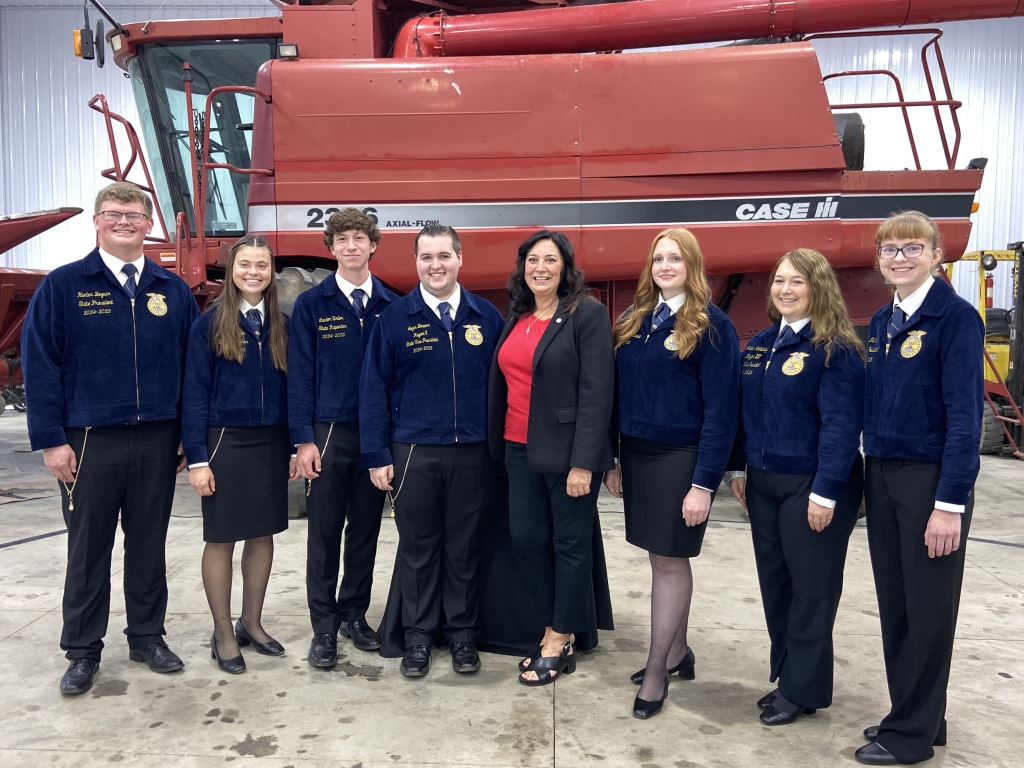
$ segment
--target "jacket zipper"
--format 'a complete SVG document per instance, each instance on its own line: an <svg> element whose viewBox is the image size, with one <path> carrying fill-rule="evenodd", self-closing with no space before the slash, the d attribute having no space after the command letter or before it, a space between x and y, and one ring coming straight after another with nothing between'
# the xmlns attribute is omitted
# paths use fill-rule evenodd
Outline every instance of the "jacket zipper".
<svg viewBox="0 0 1024 768"><path fill-rule="evenodd" d="M455 442L458 443L457 403L457 394L454 354L453 331L449 331L448 333L450 345L452 362L453 392L454 425L455 433Z"/></svg>
<svg viewBox="0 0 1024 768"><path fill-rule="evenodd" d="M260 378L261 396L261 425L265 423L265 400L264 385L263 368L262 345L262 339L260 339L257 345L259 352Z"/></svg>
<svg viewBox="0 0 1024 768"><path fill-rule="evenodd" d="M135 382L137 406L137 421L141 421L141 403L139 383L138 364L137 324L135 310L136 299L132 296L131 300L133 327L134 362L135 372Z"/></svg>

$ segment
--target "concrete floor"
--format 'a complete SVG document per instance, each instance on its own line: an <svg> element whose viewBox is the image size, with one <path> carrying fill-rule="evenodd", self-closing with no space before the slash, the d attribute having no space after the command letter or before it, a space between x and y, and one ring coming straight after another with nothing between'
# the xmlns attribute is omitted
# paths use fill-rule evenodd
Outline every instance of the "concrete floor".
<svg viewBox="0 0 1024 768"><path fill-rule="evenodd" d="M625 543L620 502L602 495L601 509L617 630L602 634L600 648L582 658L577 673L543 689L525 689L516 683L515 659L484 654L482 672L470 678L454 675L445 653L437 654L429 677L414 681L401 677L398 661L356 651L342 640L342 660L334 671L313 670L304 660L310 633L304 595L305 523L297 520L278 539L264 626L289 649L283 660L247 654L248 674L236 677L222 674L209 657L210 620L200 579L201 525L198 498L181 476L167 543L170 596L166 639L187 663L183 673L161 677L127 660L120 566L116 566L107 649L92 693L68 701L58 694L58 682L67 664L58 648L66 541L63 526L55 483L28 448L24 415L8 411L0 423L0 766L210 766L257 759L268 766L450 766L627 766L673 768L736 766L852 766L862 727L878 722L887 709L877 613L863 524L852 534L844 594L836 627L835 701L831 708L787 727L767 728L758 723L755 702L767 689L768 650L747 522L738 504L723 495L715 502L702 556L694 561L695 584L690 640L697 657L697 680L672 683L665 712L645 723L629 716L635 690L627 676L645 663L648 638L650 573L645 553ZM931 766L1020 766L1017 743L1024 709L1024 463L984 456L966 571L948 706L949 747L938 749ZM384 520L370 622L380 619L397 538L392 521Z"/></svg>

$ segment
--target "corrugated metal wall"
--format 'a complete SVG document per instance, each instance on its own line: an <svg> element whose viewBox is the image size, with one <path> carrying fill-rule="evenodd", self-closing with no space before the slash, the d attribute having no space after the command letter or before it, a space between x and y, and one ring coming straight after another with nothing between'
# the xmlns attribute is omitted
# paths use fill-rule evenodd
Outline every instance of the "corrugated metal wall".
<svg viewBox="0 0 1024 768"><path fill-rule="evenodd" d="M82 3L14 0L0 0L0 215L69 206L84 208L85 212L1 256L0 265L50 269L83 256L95 243L90 211L97 190L105 183L99 172L112 164L103 118L85 106L94 94L105 93L111 110L122 115L140 129L132 88L123 70L113 64L108 46L106 66L102 69L73 55L72 32L83 25ZM279 14L268 0L221 0L208 3L184 0L133 2L104 0L104 5L120 23L159 19L240 17ZM93 29L100 15L94 10L90 14ZM126 144L121 147L122 158L126 158Z"/></svg>
<svg viewBox="0 0 1024 768"><path fill-rule="evenodd" d="M84 108L94 93L105 92L112 108L137 124L133 93L122 71L111 64L101 70L71 54L71 31L83 23L80 3L0 0L0 213L14 213L70 205L88 208L101 180L98 172L111 164L101 116ZM970 248L1003 248L1008 241L1024 239L1024 148L1019 128L1024 121L1024 19L947 23L942 47L955 98L965 102L959 113L963 136L957 167L980 155L990 158ZM824 71L887 68L901 78L907 99L928 98L918 52L925 37L904 35L888 38L858 38L815 42ZM93 243L90 220L84 214L2 256L0 264L50 269L80 256ZM213 2L133 2L112 0L106 4L123 22L156 18L206 18L277 14L270 2L243 0ZM867 130L867 168L913 167L901 116L894 110L861 110ZM834 102L884 101L896 98L893 86L881 77L832 80L828 89ZM924 167L942 167L942 157L932 112L919 108L912 120ZM997 304L1008 306L1009 281L1002 271L997 274ZM966 265L956 270L966 289L972 287L973 269Z"/></svg>

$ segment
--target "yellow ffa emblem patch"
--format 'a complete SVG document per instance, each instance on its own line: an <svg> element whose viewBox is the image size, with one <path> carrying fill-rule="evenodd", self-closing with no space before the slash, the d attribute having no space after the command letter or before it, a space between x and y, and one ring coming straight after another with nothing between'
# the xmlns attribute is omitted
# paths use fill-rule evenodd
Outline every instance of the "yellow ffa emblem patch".
<svg viewBox="0 0 1024 768"><path fill-rule="evenodd" d="M917 355L922 350L922 337L928 332L920 331L911 331L908 338L903 343L900 350L902 357L907 358L911 358Z"/></svg>
<svg viewBox="0 0 1024 768"><path fill-rule="evenodd" d="M481 333L479 325L467 325L465 328L465 339L470 345L477 346L482 344L484 340L483 334Z"/></svg>
<svg viewBox="0 0 1024 768"><path fill-rule="evenodd" d="M673 352L679 350L679 345L674 333L670 333L666 338L664 342L664 347L668 350Z"/></svg>
<svg viewBox="0 0 1024 768"><path fill-rule="evenodd" d="M794 376L800 373L804 367L804 359L810 354L801 352L793 352L788 359L782 366L782 371L785 375Z"/></svg>
<svg viewBox="0 0 1024 768"><path fill-rule="evenodd" d="M147 295L149 298L147 304L148 309L154 316L163 316L167 314L168 308L164 296L156 293L148 293Z"/></svg>

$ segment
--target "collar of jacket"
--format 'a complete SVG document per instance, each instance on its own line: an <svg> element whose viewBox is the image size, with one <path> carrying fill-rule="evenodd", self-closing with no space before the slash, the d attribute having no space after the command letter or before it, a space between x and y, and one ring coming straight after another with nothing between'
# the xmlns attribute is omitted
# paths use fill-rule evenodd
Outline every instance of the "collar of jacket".
<svg viewBox="0 0 1024 768"><path fill-rule="evenodd" d="M532 363L532 371L535 373L538 362L554 338L564 326L570 325L567 320L570 314L565 305L564 299L560 299L556 310L539 341L536 348ZM589 299L583 299L577 307L577 312L584 301Z"/></svg>
<svg viewBox="0 0 1024 768"><path fill-rule="evenodd" d="M443 328L440 318L425 302L417 284L405 297L409 300L408 311L409 316L420 313L437 326ZM464 288L460 286L461 293L459 305L456 315L453 319L453 326L457 326L472 312L479 316L483 314L476 297Z"/></svg>
<svg viewBox="0 0 1024 768"><path fill-rule="evenodd" d="M779 347L780 350L799 343L804 340L810 341L813 337L814 333L812 323L808 321L799 331L795 332L795 336L789 341ZM772 325L769 330L770 340L766 339L767 346L772 347L777 338L781 327L781 320Z"/></svg>
<svg viewBox="0 0 1024 768"><path fill-rule="evenodd" d="M369 312L382 300L387 292L382 283L371 273L372 289L363 313ZM324 278L317 287L325 299L343 295L334 273ZM341 307L349 313L355 315L350 301L346 300L339 302Z"/></svg>
<svg viewBox="0 0 1024 768"><path fill-rule="evenodd" d="M937 277L934 283L928 292L919 310L912 316L908 318L900 332L901 334L919 323L924 316L941 317L945 311L948 303L955 293L950 285L941 277ZM893 302L891 301L877 312L874 319L881 319L887 324L893 313Z"/></svg>
<svg viewBox="0 0 1024 768"><path fill-rule="evenodd" d="M170 272L147 257L145 258L145 266L138 284L137 295L141 294L154 280L168 280L171 276ZM104 273L121 290L122 286L106 267L99 252L99 248L95 247L84 259L84 274L89 277Z"/></svg>

